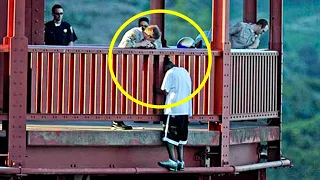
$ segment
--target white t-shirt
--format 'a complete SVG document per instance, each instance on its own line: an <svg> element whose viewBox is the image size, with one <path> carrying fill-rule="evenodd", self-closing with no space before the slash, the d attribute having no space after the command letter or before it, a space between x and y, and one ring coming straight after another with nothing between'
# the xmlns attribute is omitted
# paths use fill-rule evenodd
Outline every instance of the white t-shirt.
<svg viewBox="0 0 320 180"><path fill-rule="evenodd" d="M168 93L166 97L166 101L165 104L172 104L184 99L191 94L191 90L192 86L190 75L186 69L179 67L174 67L169 70L166 73L161 86L161 90L166 90ZM172 108L167 108L164 110L164 114L175 115L185 115L192 116L192 101L190 100L185 103L178 106L176 106Z"/></svg>

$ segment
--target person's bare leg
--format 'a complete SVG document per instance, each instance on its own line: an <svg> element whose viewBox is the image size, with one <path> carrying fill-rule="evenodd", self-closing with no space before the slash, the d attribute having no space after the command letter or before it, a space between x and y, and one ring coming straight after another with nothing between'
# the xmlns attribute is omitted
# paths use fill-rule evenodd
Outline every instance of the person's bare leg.
<svg viewBox="0 0 320 180"><path fill-rule="evenodd" d="M176 161L175 154L175 148L173 144L166 142L166 147L168 152L169 158L170 159L174 161Z"/></svg>
<svg viewBox="0 0 320 180"><path fill-rule="evenodd" d="M184 171L185 163L184 165L183 156L183 146L181 143L179 146L178 144L177 151L178 156L177 165L178 165L177 169L181 171Z"/></svg>
<svg viewBox="0 0 320 180"><path fill-rule="evenodd" d="M177 148L178 160L182 162L183 160L183 145L179 144Z"/></svg>
<svg viewBox="0 0 320 180"><path fill-rule="evenodd" d="M166 168L170 171L177 171L178 167L178 165L176 161L175 154L175 149L174 145L167 142L166 143L166 147L168 152L169 158L169 160L164 162L158 162L158 165L162 167Z"/></svg>

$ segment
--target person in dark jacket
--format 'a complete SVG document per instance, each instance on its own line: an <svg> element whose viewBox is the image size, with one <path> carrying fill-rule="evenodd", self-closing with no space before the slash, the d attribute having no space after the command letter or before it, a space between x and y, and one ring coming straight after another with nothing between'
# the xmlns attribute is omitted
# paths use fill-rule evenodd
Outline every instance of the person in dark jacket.
<svg viewBox="0 0 320 180"><path fill-rule="evenodd" d="M68 22L62 21L64 13L64 11L61 5L57 4L55 4L52 8L52 12L53 20L46 23L45 26L45 44L48 45L60 45L64 46L73 45L73 42L77 40L78 39L73 28L72 27Z"/></svg>

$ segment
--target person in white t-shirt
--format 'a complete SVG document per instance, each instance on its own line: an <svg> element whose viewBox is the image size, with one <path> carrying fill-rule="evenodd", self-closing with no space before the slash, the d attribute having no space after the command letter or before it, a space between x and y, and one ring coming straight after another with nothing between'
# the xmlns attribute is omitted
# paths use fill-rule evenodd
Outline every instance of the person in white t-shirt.
<svg viewBox="0 0 320 180"><path fill-rule="evenodd" d="M171 171L184 170L183 151L183 145L187 144L189 117L193 116L192 115L192 104L191 99L183 104L175 107L169 108L164 109L164 114L166 115L166 119L164 129L164 135L162 140L165 142L166 146L169 156L169 160L165 162L158 162L159 166L166 168ZM167 58L164 62L164 70L165 76L161 85L161 89L155 87L155 92L161 94L166 95L166 100L165 104L172 104L182 100L189 96L191 93L192 86L191 79L189 72L185 69L181 67L177 67ZM178 158L175 158L175 149L177 150Z"/></svg>

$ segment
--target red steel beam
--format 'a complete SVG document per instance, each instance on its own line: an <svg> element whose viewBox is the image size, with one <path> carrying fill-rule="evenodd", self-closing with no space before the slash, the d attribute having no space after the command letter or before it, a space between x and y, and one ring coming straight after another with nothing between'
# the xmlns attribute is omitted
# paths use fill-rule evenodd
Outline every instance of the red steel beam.
<svg viewBox="0 0 320 180"><path fill-rule="evenodd" d="M249 23L255 23L257 20L257 0L244 0L243 9L243 21Z"/></svg>
<svg viewBox="0 0 320 180"><path fill-rule="evenodd" d="M7 30L7 6L8 8L7 2L8 4L7 0L3 0L1 1L0 2L0 38L2 38L6 36Z"/></svg>
<svg viewBox="0 0 320 180"><path fill-rule="evenodd" d="M99 169L98 167L97 169L91 168L93 169L87 168L79 168L74 169L72 168L56 169L52 169L30 168L26 168L22 169L22 173L27 174L102 174L100 175L107 174L170 174L174 173L177 174L205 174L226 173L233 173L235 169L234 167L213 167L209 168L203 167L189 167L182 171L171 172L163 168L103 168Z"/></svg>
<svg viewBox="0 0 320 180"><path fill-rule="evenodd" d="M6 87L5 83L5 79L6 77L4 71L5 73L5 57L4 53L0 53L0 112L4 111L4 96L5 90L4 88ZM6 27L7 21L7 0L4 0L0 1L0 38L4 38L6 36L7 30L7 25ZM4 49L7 49L6 46L2 46L2 44L0 44L1 45L0 52L7 51Z"/></svg>
<svg viewBox="0 0 320 180"><path fill-rule="evenodd" d="M77 114L28 114L27 117L28 120L76 120L74 121L81 120L92 120L111 121L116 120L137 121L155 121L160 120L160 116L158 115L133 115L135 114L129 115L122 114L116 115L117 114L105 115L97 114L93 115ZM198 120L205 121L216 122L220 121L220 117L216 115L194 115L188 120L193 121L200 121ZM7 117L7 115L3 115L3 117Z"/></svg>
<svg viewBox="0 0 320 180"><path fill-rule="evenodd" d="M215 114L222 114L222 122L219 126L221 127L221 141L220 145L221 147L221 166L229 166L229 152L230 138L229 138L230 120L230 66L231 46L229 40L229 26L230 4L230 0L213 0L212 3L213 8L212 15L212 31L213 29L212 36L211 49L220 51L224 52L222 57L216 57L215 74L215 93L214 97L215 107ZM209 123L208 129L217 129L213 123Z"/></svg>
<svg viewBox="0 0 320 180"><path fill-rule="evenodd" d="M276 99L277 107L281 116L282 112L282 87L283 79L282 81L283 73L283 32L283 0L270 0L270 28L269 49L271 50L275 50L279 52L279 60L278 60L276 73L277 75L277 82L276 86L277 92ZM269 147L268 159L273 160L279 160L282 156L282 143L281 145L282 137L280 133L280 140L274 142L268 143ZM282 117L281 117L270 120L270 125L274 125L279 126L280 130L280 132L282 131L282 127L281 125L282 121Z"/></svg>
<svg viewBox="0 0 320 180"><path fill-rule="evenodd" d="M8 118L8 114L0 114L0 120L2 121L6 121L10 118Z"/></svg>
<svg viewBox="0 0 320 180"><path fill-rule="evenodd" d="M5 76L4 72L5 68L4 65L5 67L4 58L4 54L2 53L0 53L0 113L3 113L4 109L3 110L4 106L4 86L5 88L4 81Z"/></svg>
<svg viewBox="0 0 320 180"><path fill-rule="evenodd" d="M15 175L22 174L47 174L45 175L54 174L97 174L101 175L112 174L169 174L205 174L228 173L242 172L246 171L264 169L266 168L281 167L291 166L291 161L287 159L284 160L262 163L253 164L240 166L220 167L188 167L183 171L177 171L175 172L169 171L163 168L136 168L138 167L132 168L18 168L0 167L0 174L17 174Z"/></svg>
<svg viewBox="0 0 320 180"><path fill-rule="evenodd" d="M172 172L167 170L163 168L65 168L61 169L57 168L56 169L52 168L12 168L4 167L0 169L0 174L17 174L15 175L23 174L37 174L41 175L66 174L93 174L97 175L126 174L204 174L227 173L233 173L236 169L233 167L213 167L209 168L203 167L191 167L185 168L185 171L180 171Z"/></svg>
<svg viewBox="0 0 320 180"><path fill-rule="evenodd" d="M43 31L44 21L44 0L32 0L32 2L31 21L31 30L32 39L30 41L29 39L29 44L36 45L43 45L44 43L44 29Z"/></svg>
<svg viewBox="0 0 320 180"><path fill-rule="evenodd" d="M9 88L9 122L7 127L4 127L4 129L8 129L8 152L9 154L7 164L9 166L24 166L26 162L26 122L27 86L28 48L27 39L24 35L25 31L25 0L8 0L8 12L7 35L4 42L9 45L9 59L10 67L9 71L10 75Z"/></svg>
<svg viewBox="0 0 320 180"><path fill-rule="evenodd" d="M34 0L25 0L25 35L28 39L29 43L27 44L31 44L32 38L32 1Z"/></svg>
<svg viewBox="0 0 320 180"><path fill-rule="evenodd" d="M166 47L167 43L165 37L165 14L161 13L162 14L151 14L151 24L153 24L158 25L158 26L160 29L162 34L161 39L163 48L164 47ZM151 0L150 9L165 9L165 0Z"/></svg>
<svg viewBox="0 0 320 180"><path fill-rule="evenodd" d="M282 13L283 5L283 0L270 0L270 29L269 48L271 50L275 50L279 52L280 53L282 53L283 47L283 34L282 30L283 26L282 27L283 21Z"/></svg>
<svg viewBox="0 0 320 180"><path fill-rule="evenodd" d="M25 30L25 34L28 39L28 44L33 45L40 45L44 44L44 33L43 29L44 21L44 0L26 0L26 14L25 21L26 19Z"/></svg>

